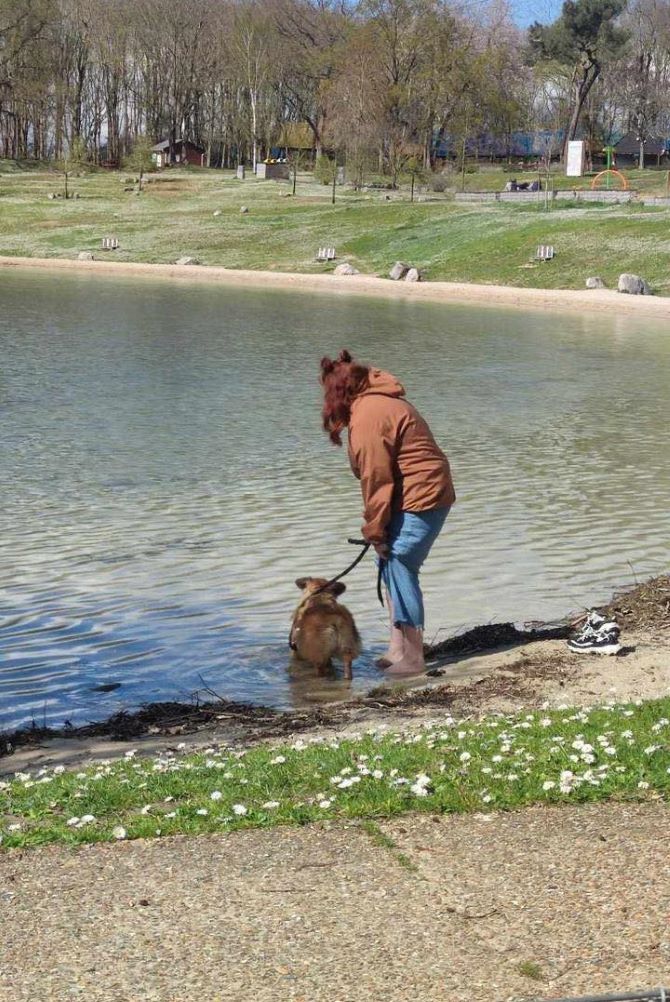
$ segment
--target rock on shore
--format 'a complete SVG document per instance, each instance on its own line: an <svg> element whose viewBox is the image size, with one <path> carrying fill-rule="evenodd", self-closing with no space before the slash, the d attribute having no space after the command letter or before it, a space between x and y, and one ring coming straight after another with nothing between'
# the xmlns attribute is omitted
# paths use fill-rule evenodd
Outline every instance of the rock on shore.
<svg viewBox="0 0 670 1002"><path fill-rule="evenodd" d="M618 283L618 292L633 295L652 295L651 290L648 284L644 279L637 275L629 273L623 273L619 276Z"/></svg>
<svg viewBox="0 0 670 1002"><path fill-rule="evenodd" d="M410 266L403 262L397 261L391 269L389 273L389 276L392 280L397 281L404 279L410 269Z"/></svg>

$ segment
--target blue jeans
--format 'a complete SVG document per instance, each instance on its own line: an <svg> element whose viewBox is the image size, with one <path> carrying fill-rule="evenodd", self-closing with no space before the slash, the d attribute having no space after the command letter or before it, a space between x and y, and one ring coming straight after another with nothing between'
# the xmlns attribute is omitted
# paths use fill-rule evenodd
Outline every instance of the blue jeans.
<svg viewBox="0 0 670 1002"><path fill-rule="evenodd" d="M424 624L424 613L423 598L419 583L419 572L444 524L450 508L446 507L418 513L402 511L393 516L388 528L387 539L390 550L389 559L380 562L382 578L390 596L394 625L399 626L403 624L422 628Z"/></svg>

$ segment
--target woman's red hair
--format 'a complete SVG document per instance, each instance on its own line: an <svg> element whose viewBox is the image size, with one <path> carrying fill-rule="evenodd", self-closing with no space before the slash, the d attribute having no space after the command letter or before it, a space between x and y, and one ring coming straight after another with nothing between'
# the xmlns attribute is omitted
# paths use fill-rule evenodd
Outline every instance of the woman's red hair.
<svg viewBox="0 0 670 1002"><path fill-rule="evenodd" d="M368 385L369 368L355 362L347 350L342 350L335 361L325 356L321 361L321 370L320 381L324 390L324 400L322 414L324 430L328 433L332 444L342 446L341 432L349 424L352 400Z"/></svg>

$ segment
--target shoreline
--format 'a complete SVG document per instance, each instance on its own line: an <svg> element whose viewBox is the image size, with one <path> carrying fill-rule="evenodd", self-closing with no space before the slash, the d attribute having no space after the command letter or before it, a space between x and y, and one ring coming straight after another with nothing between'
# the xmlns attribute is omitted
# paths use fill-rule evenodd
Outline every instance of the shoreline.
<svg viewBox="0 0 670 1002"><path fill-rule="evenodd" d="M383 297L406 301L493 307L505 307L575 312L594 311L611 315L629 315L670 320L670 297L624 295L612 290L543 289L435 281L408 283L370 275L336 276L331 273L322 274L231 269L220 266L160 264L103 260L83 261L67 258L33 258L0 256L0 268L13 268L19 270L64 271L82 274L212 283L243 288L279 289L286 291Z"/></svg>
<svg viewBox="0 0 670 1002"><path fill-rule="evenodd" d="M570 616L555 624L538 624L531 629L518 630L509 622L480 626L427 649L429 673L407 681L403 686L383 684L356 698L308 706L288 711L224 700L206 703L161 702L119 712L108 719L75 727L52 728L28 727L0 734L0 778L21 769L39 767L49 763L70 764L120 756L129 748L147 755L182 744L193 750L212 745L243 748L264 742L285 743L297 734L350 736L369 727L394 728L419 728L447 713L460 718L555 705L586 706L601 702L659 698L670 694L670 663L666 657L670 640L670 575L662 575L627 589L615 591L609 602L595 606L603 615L617 620L622 628L622 649L616 657L576 655L568 650L565 641L571 630Z"/></svg>

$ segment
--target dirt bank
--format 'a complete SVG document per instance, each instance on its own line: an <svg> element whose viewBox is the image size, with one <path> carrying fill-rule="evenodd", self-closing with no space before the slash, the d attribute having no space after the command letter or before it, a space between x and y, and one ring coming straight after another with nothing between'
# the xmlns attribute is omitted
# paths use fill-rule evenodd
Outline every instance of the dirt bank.
<svg viewBox="0 0 670 1002"><path fill-rule="evenodd" d="M209 266L192 266L102 261L84 261L56 258L28 258L0 256L0 267L63 271L88 274L226 284L240 287L271 288L318 293L331 293L389 297L403 300L466 304L479 306L536 308L560 311L582 312L586 310L615 315L631 315L670 320L670 297L636 296L624 295L608 290L589 290L533 289L504 286L441 282L407 283L371 276L337 276L329 274L288 273L231 269Z"/></svg>
<svg viewBox="0 0 670 1002"><path fill-rule="evenodd" d="M421 725L447 712L457 717L493 712L511 712L526 707L593 704L598 702L656 698L670 693L670 576L661 576L615 596L602 610L622 624L622 649L616 657L572 654L564 641L570 630L569 623L520 632L508 623L481 627L441 643L429 651L429 673L410 684L377 687L360 699L302 711L287 712L225 701L203 704L161 703L148 705L133 713L121 713L103 722L58 731L35 728L0 737L0 774L55 763L73 764L93 758L118 756L131 747L148 754L183 742L195 748L213 745L247 744L267 740L277 740L300 733L345 735L372 727L398 729Z"/></svg>

